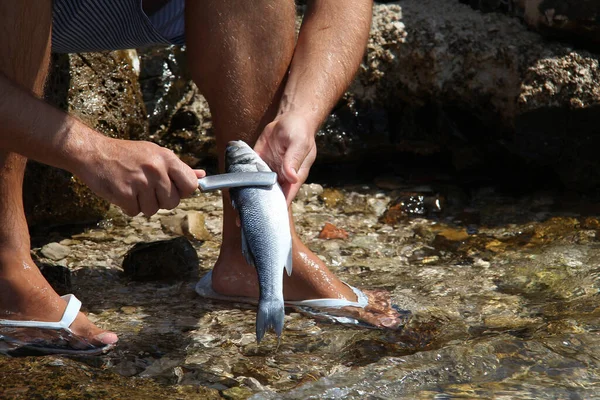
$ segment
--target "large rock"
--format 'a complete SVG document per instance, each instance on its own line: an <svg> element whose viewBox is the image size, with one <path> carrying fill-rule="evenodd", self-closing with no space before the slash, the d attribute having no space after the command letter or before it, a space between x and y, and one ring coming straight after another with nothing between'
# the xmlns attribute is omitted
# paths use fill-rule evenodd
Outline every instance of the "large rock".
<svg viewBox="0 0 600 400"><path fill-rule="evenodd" d="M593 0L474 0L461 0L461 2L469 4L474 8L486 12L497 11L509 13L523 18L527 25L535 29L546 36L563 38L574 41L584 45L600 45L600 2Z"/></svg>
<svg viewBox="0 0 600 400"><path fill-rule="evenodd" d="M149 118L151 137L153 141L174 151L184 162L193 167L205 168L209 165L216 165L216 143L212 128L212 120L208 104L189 77L189 71L186 65L185 47L169 46L143 49L139 51L140 57L140 83Z"/></svg>
<svg viewBox="0 0 600 400"><path fill-rule="evenodd" d="M589 169L597 162L591 154L600 139L600 76L598 55L574 50L563 44L548 42L526 28L517 19L499 14L483 14L456 2L440 0L405 0L400 5L375 5L373 24L365 60L347 96L350 104L358 105L359 114L379 112L381 127L373 130L374 125L363 124L363 135L382 137L377 146L378 152L405 151L429 154L451 152L457 167L478 166L487 162L491 153L518 157L558 173L569 186L586 189L600 183L600 168Z"/></svg>
<svg viewBox="0 0 600 400"><path fill-rule="evenodd" d="M145 110L137 80L137 72L134 68L137 62L136 51L116 51L114 52L59 55L54 55L46 96L48 101L80 119L91 127L108 136L125 139L148 139L148 133ZM52 225L94 221L101 218L108 209L109 204L96 196L74 176L68 172L30 161L26 174L24 186L24 199L29 225L44 224Z"/></svg>

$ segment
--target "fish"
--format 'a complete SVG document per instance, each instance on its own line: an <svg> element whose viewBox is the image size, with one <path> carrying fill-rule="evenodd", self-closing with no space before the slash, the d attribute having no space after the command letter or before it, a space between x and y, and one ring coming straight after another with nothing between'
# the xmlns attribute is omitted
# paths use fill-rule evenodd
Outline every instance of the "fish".
<svg viewBox="0 0 600 400"><path fill-rule="evenodd" d="M292 272L292 241L287 203L280 185L276 182L273 186L250 186L230 188L229 191L233 207L237 210L240 219L242 251L247 263L255 267L258 275L259 289L259 299L256 320L256 339L259 344L267 330L272 328L280 341L284 323L283 271L287 271L288 277ZM248 144L241 140L229 142L226 151L226 173L253 172L271 172L270 168Z"/></svg>

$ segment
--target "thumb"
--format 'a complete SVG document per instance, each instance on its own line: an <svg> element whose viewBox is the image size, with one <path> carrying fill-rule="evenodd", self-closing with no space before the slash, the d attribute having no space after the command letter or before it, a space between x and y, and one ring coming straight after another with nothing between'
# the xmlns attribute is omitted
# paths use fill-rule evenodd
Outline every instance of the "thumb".
<svg viewBox="0 0 600 400"><path fill-rule="evenodd" d="M293 184L298 182L299 178L298 173L306 156L306 154L302 146L292 144L287 150L283 158L283 162L282 171L285 178L289 183Z"/></svg>

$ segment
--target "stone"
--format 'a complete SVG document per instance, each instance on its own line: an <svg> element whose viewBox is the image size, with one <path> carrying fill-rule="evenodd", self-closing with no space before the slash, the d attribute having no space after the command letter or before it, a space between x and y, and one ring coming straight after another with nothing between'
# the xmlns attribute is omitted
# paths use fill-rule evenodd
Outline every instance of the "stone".
<svg viewBox="0 0 600 400"><path fill-rule="evenodd" d="M182 237L184 233L182 225L184 216L179 214L180 215L160 217L161 226L164 232L169 232Z"/></svg>
<svg viewBox="0 0 600 400"><path fill-rule="evenodd" d="M42 255L47 258L55 261L62 260L70 254L70 249L69 247L56 242L52 242L42 247L41 251Z"/></svg>
<svg viewBox="0 0 600 400"><path fill-rule="evenodd" d="M185 236L191 240L203 241L210 240L213 236L208 230L205 221L205 216L203 212L192 211L188 211L184 213L178 213L173 216L168 216L160 217L160 221L163 231L172 233L179 236Z"/></svg>
<svg viewBox="0 0 600 400"><path fill-rule="evenodd" d="M130 279L137 281L179 281L197 278L199 261L196 251L189 241L184 237L179 237L174 239L139 243L135 244L126 254L123 261L123 266L124 274Z"/></svg>
<svg viewBox="0 0 600 400"><path fill-rule="evenodd" d="M344 193L337 189L325 188L318 198L329 208L337 207L336 206L344 201Z"/></svg>
<svg viewBox="0 0 600 400"><path fill-rule="evenodd" d="M514 168L516 176L522 176L523 171L557 174L561 181L571 189L588 190L600 183L600 170L594 150L600 145L600 67L598 54L572 48L564 43L547 41L515 19L498 13L482 14L463 4L441 0L408 0L398 4L375 4L372 27L367 51L362 65L343 102L354 109L355 129L348 127L337 133L347 149L338 154L337 161L369 156L393 160L399 152L450 157L455 169Z"/></svg>
<svg viewBox="0 0 600 400"><path fill-rule="evenodd" d="M328 222L323 227L318 236L321 239L347 239L349 236L348 232L343 229L336 226Z"/></svg>
<svg viewBox="0 0 600 400"><path fill-rule="evenodd" d="M140 49L140 83L142 90L144 102L148 111L148 115L153 141L174 151L185 162L190 166L203 168L216 167L217 159L216 142L212 127L212 119L207 101L199 92L196 86L191 80L186 64L185 47L170 46L170 47Z"/></svg>
<svg viewBox="0 0 600 400"><path fill-rule="evenodd" d="M306 201L310 201L310 200L319 196L323 193L324 189L320 184L314 183L309 184L303 184L300 188L296 196L296 199Z"/></svg>
<svg viewBox="0 0 600 400"><path fill-rule="evenodd" d="M559 38L577 43L579 45L596 45L600 43L600 4L596 1L561 0L519 0L515 1L497 0L459 0L474 8L486 12L501 12L516 16L523 20L530 27L548 38Z"/></svg>
<svg viewBox="0 0 600 400"><path fill-rule="evenodd" d="M237 400L246 399L252 395L254 393L248 388L240 386L235 386L237 387L232 387L222 392L223 398L227 399L228 400Z"/></svg>
<svg viewBox="0 0 600 400"><path fill-rule="evenodd" d="M190 239L199 241L203 241L210 240L213 236L208 231L205 222L205 218L204 213L195 211L191 211L186 213L182 223L182 230L185 235Z"/></svg>
<svg viewBox="0 0 600 400"><path fill-rule="evenodd" d="M53 55L45 100L80 119L92 128L110 137L125 139L148 139L148 133L145 110L137 80L137 74L134 67L136 60L135 51L116 51L111 52L59 55ZM25 176L23 195L27 219L30 226L41 225L54 225L97 222L105 215L110 203L98 197L79 180L69 172L29 161Z"/></svg>

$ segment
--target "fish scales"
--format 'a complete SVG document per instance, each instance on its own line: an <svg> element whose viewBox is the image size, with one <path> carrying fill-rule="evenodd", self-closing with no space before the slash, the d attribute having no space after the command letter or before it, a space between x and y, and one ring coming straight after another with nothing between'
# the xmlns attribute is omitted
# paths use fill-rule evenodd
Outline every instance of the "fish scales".
<svg viewBox="0 0 600 400"><path fill-rule="evenodd" d="M284 268L291 274L291 237L287 204L280 186L276 184L270 187L247 187L231 188L230 193L233 205L239 212L242 234L242 251L248 263L254 265L258 274L260 295L257 313L256 328L257 340L259 343L267 330L273 328L278 337L282 334L284 315L283 282L283 272ZM241 141L229 142L226 155L227 165L227 172L265 172L270 170L266 164L248 145Z"/></svg>

